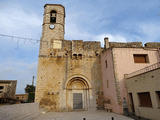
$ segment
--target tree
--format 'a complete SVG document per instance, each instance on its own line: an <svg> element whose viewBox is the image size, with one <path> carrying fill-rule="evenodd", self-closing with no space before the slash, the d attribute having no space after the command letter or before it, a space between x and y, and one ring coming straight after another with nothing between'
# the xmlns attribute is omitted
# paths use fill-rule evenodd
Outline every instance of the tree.
<svg viewBox="0 0 160 120"><path fill-rule="evenodd" d="M28 93L28 101L26 102L32 103L30 102L34 102L35 96L35 86L33 85L28 85L28 83L25 89L25 93Z"/></svg>

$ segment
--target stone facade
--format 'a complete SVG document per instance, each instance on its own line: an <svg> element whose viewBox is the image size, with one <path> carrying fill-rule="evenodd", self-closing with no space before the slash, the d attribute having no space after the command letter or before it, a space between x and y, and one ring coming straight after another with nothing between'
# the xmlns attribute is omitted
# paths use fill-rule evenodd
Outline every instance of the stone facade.
<svg viewBox="0 0 160 120"><path fill-rule="evenodd" d="M27 102L28 100L28 93L24 94L16 94L15 97L16 99L23 103L23 102Z"/></svg>
<svg viewBox="0 0 160 120"><path fill-rule="evenodd" d="M63 6L55 4L52 5L50 4L45 5L44 19L42 36L39 55L38 68L37 82L36 91L36 96L35 101L41 104L40 106L53 111L70 111L80 109L87 110L92 109L96 109L96 100L98 97L98 95L102 90L100 54L101 50L100 42L90 42L79 40L64 40L64 29L65 11ZM50 13L52 10L56 10L56 22L52 23L50 20ZM79 100L81 100L79 104L76 103L76 95L80 96ZM54 29L50 29L50 25L54 24Z"/></svg>
<svg viewBox="0 0 160 120"><path fill-rule="evenodd" d="M16 90L17 80L0 80L0 98L14 98Z"/></svg>
<svg viewBox="0 0 160 120"><path fill-rule="evenodd" d="M145 46L147 48L160 48L160 42L148 42L150 43L146 43Z"/></svg>

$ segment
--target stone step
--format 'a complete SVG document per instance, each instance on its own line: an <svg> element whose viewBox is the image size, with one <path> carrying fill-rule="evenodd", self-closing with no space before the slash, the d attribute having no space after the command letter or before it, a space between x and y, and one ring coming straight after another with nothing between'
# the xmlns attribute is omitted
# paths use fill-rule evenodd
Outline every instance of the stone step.
<svg viewBox="0 0 160 120"><path fill-rule="evenodd" d="M15 119L16 120L31 120L36 118L41 114L39 113L30 113L32 114L24 115Z"/></svg>

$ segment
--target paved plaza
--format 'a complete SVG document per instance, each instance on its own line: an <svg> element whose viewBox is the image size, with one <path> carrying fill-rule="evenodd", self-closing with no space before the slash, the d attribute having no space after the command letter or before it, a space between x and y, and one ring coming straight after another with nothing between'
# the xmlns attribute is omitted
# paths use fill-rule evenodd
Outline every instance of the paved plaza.
<svg viewBox="0 0 160 120"><path fill-rule="evenodd" d="M125 117L125 116L118 115L113 113L109 113L105 111L93 111L69 112L44 112L44 111L39 109L38 104L33 103L29 104L28 103L26 104L22 104L10 105L6 105L0 106L0 120L133 120L133 119Z"/></svg>

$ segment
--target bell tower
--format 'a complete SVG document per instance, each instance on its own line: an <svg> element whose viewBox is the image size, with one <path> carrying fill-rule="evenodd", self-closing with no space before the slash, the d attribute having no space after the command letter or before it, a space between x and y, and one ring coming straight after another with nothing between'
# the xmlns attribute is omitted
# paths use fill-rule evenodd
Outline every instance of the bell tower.
<svg viewBox="0 0 160 120"><path fill-rule="evenodd" d="M53 49L61 49L62 47L62 42L64 39L64 32L65 16L65 9L62 5L56 4L46 4L44 7L44 14L42 30L42 35L40 49L40 55L45 55L49 52L46 51Z"/></svg>
<svg viewBox="0 0 160 120"><path fill-rule="evenodd" d="M74 40L64 40L65 9L62 5L56 4L46 4L44 7L44 13L42 33L42 37L40 43L40 48L38 60L37 79L36 86L35 101L43 108L50 111L60 112L67 111L79 110L79 109L83 110L96 109L96 100L98 99L98 95L101 95L101 86L102 81L101 76L101 66L100 53L102 49L99 42L92 41Z"/></svg>

